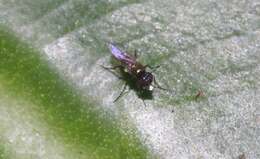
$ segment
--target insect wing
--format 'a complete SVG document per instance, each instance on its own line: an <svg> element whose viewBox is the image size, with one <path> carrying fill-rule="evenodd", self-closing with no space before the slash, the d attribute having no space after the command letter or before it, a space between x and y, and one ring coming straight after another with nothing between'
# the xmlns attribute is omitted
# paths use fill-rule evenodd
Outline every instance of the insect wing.
<svg viewBox="0 0 260 159"><path fill-rule="evenodd" d="M111 42L109 45L109 48L114 57L118 60L124 62L128 64L131 63L135 63L136 61L135 59L124 52L122 51L113 44Z"/></svg>

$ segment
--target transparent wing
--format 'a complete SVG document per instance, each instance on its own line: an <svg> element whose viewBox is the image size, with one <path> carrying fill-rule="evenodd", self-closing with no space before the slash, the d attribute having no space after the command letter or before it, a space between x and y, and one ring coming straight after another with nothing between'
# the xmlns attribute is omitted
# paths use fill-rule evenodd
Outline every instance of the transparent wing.
<svg viewBox="0 0 260 159"><path fill-rule="evenodd" d="M116 59L120 61L128 64L130 63L134 63L136 62L135 58L134 58L130 56L126 53L122 51L118 48L117 48L115 44L111 43L110 42L108 46L112 54Z"/></svg>

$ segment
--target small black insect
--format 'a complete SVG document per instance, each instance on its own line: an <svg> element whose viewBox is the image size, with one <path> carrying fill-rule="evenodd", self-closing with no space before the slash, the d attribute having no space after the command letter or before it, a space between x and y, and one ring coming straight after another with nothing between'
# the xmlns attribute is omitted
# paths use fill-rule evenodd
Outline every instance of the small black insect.
<svg viewBox="0 0 260 159"><path fill-rule="evenodd" d="M132 80L134 80L135 85L138 90L144 92L152 93L152 92L154 88L158 88L164 90L168 90L166 89L161 87L156 81L154 76L151 72L147 72L146 69L147 67L153 70L154 69L158 68L160 66L152 67L149 65L143 65L136 60L137 57L136 52L134 57L120 50L115 44L109 42L108 46L114 58L120 62L121 64L110 68L102 66L104 67L102 68L109 69L114 69L118 68L124 70ZM120 94L114 101L115 102L122 96L126 88L126 82Z"/></svg>

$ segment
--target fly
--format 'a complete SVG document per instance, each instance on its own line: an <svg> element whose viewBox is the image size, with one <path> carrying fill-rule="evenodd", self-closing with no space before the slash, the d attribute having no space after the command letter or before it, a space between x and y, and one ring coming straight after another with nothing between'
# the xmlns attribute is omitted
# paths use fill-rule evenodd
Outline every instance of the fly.
<svg viewBox="0 0 260 159"><path fill-rule="evenodd" d="M118 48L115 44L109 42L108 47L114 58L122 64L112 67L106 67L102 66L103 68L108 69L116 69L118 68L122 70L132 77L133 81L134 79L135 87L140 91L147 91L151 93L155 87L164 90L168 90L166 89L161 87L156 81L154 75L150 72L146 71L147 67L153 70L159 67L160 66L152 67L149 65L143 65L139 62L137 60L136 61L137 57L136 51L134 56L130 55L123 51ZM126 88L126 82L120 94L114 101L115 102L122 96Z"/></svg>

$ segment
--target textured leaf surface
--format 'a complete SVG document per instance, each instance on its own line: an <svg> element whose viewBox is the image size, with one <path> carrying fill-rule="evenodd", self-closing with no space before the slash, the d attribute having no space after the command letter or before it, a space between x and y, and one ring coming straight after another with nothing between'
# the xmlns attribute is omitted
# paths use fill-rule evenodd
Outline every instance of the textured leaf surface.
<svg viewBox="0 0 260 159"><path fill-rule="evenodd" d="M175 0L156 1L116 0L112 1L76 0L48 0L44 1L36 0L0 0L0 131L0 158L144 158L236 158L243 153L248 158L260 158L260 94L260 3L256 0L185 1ZM154 74L161 85L172 90L170 93L159 90L154 91L152 100L146 100L147 107L145 107L135 91L131 91L116 103L112 103L119 93L124 82L117 79L114 75L100 67L112 65L109 50L105 44L113 40L130 53L137 49L140 61L147 64L161 66ZM202 96L196 96L201 90Z"/></svg>

